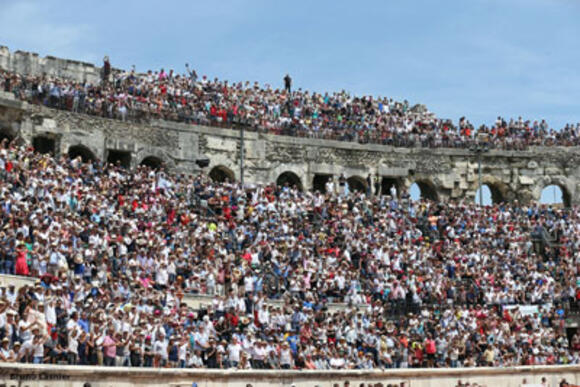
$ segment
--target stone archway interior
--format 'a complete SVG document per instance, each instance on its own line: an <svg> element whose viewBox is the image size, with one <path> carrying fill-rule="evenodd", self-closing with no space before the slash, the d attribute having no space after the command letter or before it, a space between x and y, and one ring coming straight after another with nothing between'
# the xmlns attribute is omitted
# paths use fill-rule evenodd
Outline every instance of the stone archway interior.
<svg viewBox="0 0 580 387"><path fill-rule="evenodd" d="M567 190L563 187L557 184L552 184L543 188L539 201L544 204L547 204L559 206L569 207L571 202L570 195Z"/></svg>
<svg viewBox="0 0 580 387"><path fill-rule="evenodd" d="M222 166L216 166L210 171L209 176L213 181L217 182L234 181L235 179L234 173L229 168Z"/></svg>
<svg viewBox="0 0 580 387"><path fill-rule="evenodd" d="M55 154L56 144L55 139L47 136L37 136L33 138L33 147L35 151L44 154Z"/></svg>
<svg viewBox="0 0 580 387"><path fill-rule="evenodd" d="M96 156L94 154L90 149L83 145L74 145L76 146L71 146L68 151L68 156L72 159L74 159L78 157L81 157L82 161L85 162L94 161L96 160Z"/></svg>
<svg viewBox="0 0 580 387"><path fill-rule="evenodd" d="M304 189L303 188L300 178L294 173L292 172L284 172L277 178L276 183L279 186L286 186L293 187L295 186L300 190Z"/></svg>
<svg viewBox="0 0 580 387"><path fill-rule="evenodd" d="M333 178L331 174L316 174L313 179L313 191L317 191L322 193L326 193L326 183Z"/></svg>
<svg viewBox="0 0 580 387"><path fill-rule="evenodd" d="M367 185L365 179L359 176L353 176L349 178L348 177L347 181L350 191L365 192L367 187Z"/></svg>
<svg viewBox="0 0 580 387"><path fill-rule="evenodd" d="M149 157L145 157L141 162L140 165L150 167L148 168L154 169L156 170L161 168L163 164L162 160L160 158L153 156L147 156Z"/></svg>
<svg viewBox="0 0 580 387"><path fill-rule="evenodd" d="M131 153L127 151L113 150L109 150L107 157L107 163L118 165L122 167L127 169L131 167Z"/></svg>
<svg viewBox="0 0 580 387"><path fill-rule="evenodd" d="M381 181L381 195L391 195L391 187L393 187L394 186L397 192L397 196L400 196L402 192L401 191L403 185L401 180L400 178L390 177L383 177Z"/></svg>
<svg viewBox="0 0 580 387"><path fill-rule="evenodd" d="M10 131L9 129L0 129L0 142L1 142L6 139L9 142L13 140L14 140L14 136Z"/></svg>
<svg viewBox="0 0 580 387"><path fill-rule="evenodd" d="M418 198L431 200L436 202L438 198L437 192L435 186L431 182L424 180L420 180L415 182L411 185L410 190L412 197L415 191L419 194L413 199L418 199Z"/></svg>
<svg viewBox="0 0 580 387"><path fill-rule="evenodd" d="M482 201L483 205L499 204L505 201L504 195L502 191L497 184L486 183L476 190L475 200L476 204L480 204L480 195L482 195Z"/></svg>

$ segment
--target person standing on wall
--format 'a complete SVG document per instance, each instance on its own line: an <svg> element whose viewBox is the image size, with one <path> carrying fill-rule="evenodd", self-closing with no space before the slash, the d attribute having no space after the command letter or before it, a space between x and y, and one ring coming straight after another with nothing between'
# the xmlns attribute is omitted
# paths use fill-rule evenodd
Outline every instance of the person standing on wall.
<svg viewBox="0 0 580 387"><path fill-rule="evenodd" d="M375 196L379 196L381 187L381 184L379 174L377 173L374 178L374 184L375 192Z"/></svg>
<svg viewBox="0 0 580 387"><path fill-rule="evenodd" d="M103 82L108 82L111 72L111 68L110 61L108 56L105 56L103 59L103 71L102 69Z"/></svg>
<svg viewBox="0 0 580 387"><path fill-rule="evenodd" d="M291 93L292 79L289 74L286 74L285 78L284 76L284 80L285 90L289 93Z"/></svg>

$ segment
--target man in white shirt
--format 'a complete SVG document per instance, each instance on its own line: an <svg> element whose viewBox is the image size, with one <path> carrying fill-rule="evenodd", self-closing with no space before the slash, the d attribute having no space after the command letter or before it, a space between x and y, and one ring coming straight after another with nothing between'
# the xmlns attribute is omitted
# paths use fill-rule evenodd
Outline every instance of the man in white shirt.
<svg viewBox="0 0 580 387"><path fill-rule="evenodd" d="M167 265L164 263L162 263L156 274L156 287L159 289L165 289L167 286L168 280L169 274L168 276Z"/></svg>
<svg viewBox="0 0 580 387"><path fill-rule="evenodd" d="M244 278L244 288L246 296L247 297L251 296L253 292L254 288L254 281L253 277L249 272Z"/></svg>
<svg viewBox="0 0 580 387"><path fill-rule="evenodd" d="M165 339L165 335L162 331L158 333L158 338L155 342L153 347L153 351L155 354L159 367L164 367L167 365L168 357L168 344Z"/></svg>
<svg viewBox="0 0 580 387"><path fill-rule="evenodd" d="M22 350L26 350L28 355L32 355L34 365L35 364L42 364L44 356L44 344L49 336L45 335L40 335L40 329L36 326L31 329L33 334L31 338L24 343Z"/></svg>
<svg viewBox="0 0 580 387"><path fill-rule="evenodd" d="M235 335L232 339L232 343L229 344L227 348L229 362L229 366L235 368L237 368L238 365L240 360L240 353L242 349L242 347Z"/></svg>

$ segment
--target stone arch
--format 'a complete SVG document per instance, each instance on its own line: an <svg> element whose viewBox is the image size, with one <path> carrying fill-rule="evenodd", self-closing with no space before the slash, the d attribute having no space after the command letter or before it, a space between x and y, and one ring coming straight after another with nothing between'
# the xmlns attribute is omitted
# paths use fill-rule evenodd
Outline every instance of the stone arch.
<svg viewBox="0 0 580 387"><path fill-rule="evenodd" d="M486 187L488 188L491 196L491 200L492 204L499 204L508 201L512 198L509 191L509 187L504 183L495 178L488 176L482 178L482 190ZM477 197L477 193L480 187L476 185L475 192L476 192L475 197ZM479 200L476 201L479 203Z"/></svg>
<svg viewBox="0 0 580 387"><path fill-rule="evenodd" d="M349 186L350 191L353 192L357 191L362 192L366 192L367 187L367 183L365 179L362 177L357 175L353 175L347 179L347 182Z"/></svg>
<svg viewBox="0 0 580 387"><path fill-rule="evenodd" d="M381 195L390 195L390 190L392 186L396 186L395 187L397 191L397 196L400 196L402 192L401 192L404 187L404 186L403 182L401 178L385 176L381 179Z"/></svg>
<svg viewBox="0 0 580 387"><path fill-rule="evenodd" d="M56 151L56 140L54 136L44 135L38 135L33 138L32 143L34 150L39 153L46 154L50 154L54 155Z"/></svg>
<svg viewBox="0 0 580 387"><path fill-rule="evenodd" d="M288 171L281 173L278 177L275 184L278 186L284 186L287 184L291 187L296 186L299 190L303 190L303 187L302 182L298 175L293 172L289 171Z"/></svg>
<svg viewBox="0 0 580 387"><path fill-rule="evenodd" d="M160 158L156 156L148 156L144 158L141 160L140 165L148 167L155 170L160 169L164 164L163 160Z"/></svg>
<svg viewBox="0 0 580 387"><path fill-rule="evenodd" d="M15 137L14 133L8 128L4 128L0 129L0 142L4 141L5 139L9 142L13 141Z"/></svg>
<svg viewBox="0 0 580 387"><path fill-rule="evenodd" d="M78 157L80 156L83 162L95 161L98 159L97 158L93 152L87 147L81 144L77 144L79 145L70 146L67 153L69 157L69 158L73 159Z"/></svg>
<svg viewBox="0 0 580 387"><path fill-rule="evenodd" d="M132 159L136 160L134 161L141 160L138 165L148 165L149 162L154 167L159 160L161 162L161 166L165 169L171 169L176 167L174 159L173 160L172 155L162 148L156 147L146 147L141 149L133 155ZM145 163L146 159L147 163Z"/></svg>
<svg viewBox="0 0 580 387"><path fill-rule="evenodd" d="M564 184L561 184L556 182L552 182L549 184L547 184L542 187L538 201L540 201L546 189L548 189L552 187L556 187L560 189L562 200L562 205L565 207L570 207L571 203L571 195L570 193ZM554 203L557 204L559 203Z"/></svg>
<svg viewBox="0 0 580 387"><path fill-rule="evenodd" d="M126 169L131 168L132 159L132 155L130 151L121 150L115 149L107 149L107 163L120 166Z"/></svg>
<svg viewBox="0 0 580 387"><path fill-rule="evenodd" d="M218 182L224 182L227 180L231 181L235 181L235 176L234 172L230 169L222 165L219 165L212 168L209 174L209 176L213 181Z"/></svg>
<svg viewBox="0 0 580 387"><path fill-rule="evenodd" d="M332 174L315 174L313 178L312 190L317 191L321 193L326 193L326 183L331 180L332 180L333 176Z"/></svg>
<svg viewBox="0 0 580 387"><path fill-rule="evenodd" d="M437 189L433 182L429 180L425 179L418 179L411 184L410 191L415 184L418 188L420 193L419 197L422 199L426 199L434 201L438 201L438 196Z"/></svg>

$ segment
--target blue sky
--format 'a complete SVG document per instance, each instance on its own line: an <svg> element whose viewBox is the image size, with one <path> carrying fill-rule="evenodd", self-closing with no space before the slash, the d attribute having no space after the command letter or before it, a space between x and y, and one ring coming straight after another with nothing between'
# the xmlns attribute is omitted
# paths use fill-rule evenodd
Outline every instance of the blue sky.
<svg viewBox="0 0 580 387"><path fill-rule="evenodd" d="M493 122L497 116L545 119L555 128L580 120L580 73L577 69L580 58L580 2L573 0L534 0L364 1L273 1L231 0L209 1L52 1L0 0L0 43L14 50L23 50L99 63L107 53L115 67L130 68L134 63L139 71L164 67L182 71L187 61L202 75L235 81L255 81L281 88L283 75L288 72L294 77L294 86L318 92L347 90L359 95L388 96L426 105L439 116L456 120L465 115L476 125Z"/></svg>

